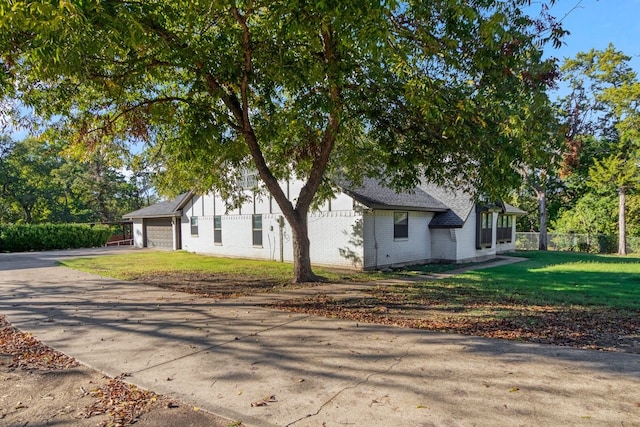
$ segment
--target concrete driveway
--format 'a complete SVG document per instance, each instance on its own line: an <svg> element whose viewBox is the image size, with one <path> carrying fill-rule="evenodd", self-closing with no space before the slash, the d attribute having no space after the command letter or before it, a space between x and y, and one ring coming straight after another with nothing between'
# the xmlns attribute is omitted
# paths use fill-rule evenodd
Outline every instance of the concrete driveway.
<svg viewBox="0 0 640 427"><path fill-rule="evenodd" d="M34 253L0 254L0 310L16 327L32 333L47 344L113 377L126 372L128 382L190 403L230 419L257 426L473 426L640 425L640 355L592 351L420 331L286 313L256 306L256 298L221 301L158 289L137 283L121 282L56 266L56 259L131 250L122 248ZM251 405L272 396L274 401L264 406Z"/></svg>

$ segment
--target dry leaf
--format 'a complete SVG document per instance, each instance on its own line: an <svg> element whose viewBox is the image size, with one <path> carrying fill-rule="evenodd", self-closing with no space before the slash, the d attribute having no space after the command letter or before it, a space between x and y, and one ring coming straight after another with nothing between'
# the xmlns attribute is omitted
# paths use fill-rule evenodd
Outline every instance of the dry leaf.
<svg viewBox="0 0 640 427"><path fill-rule="evenodd" d="M273 402L277 402L276 397L275 395L270 395L261 400L254 402L251 403L251 407L256 407L267 406L269 402L270 403Z"/></svg>

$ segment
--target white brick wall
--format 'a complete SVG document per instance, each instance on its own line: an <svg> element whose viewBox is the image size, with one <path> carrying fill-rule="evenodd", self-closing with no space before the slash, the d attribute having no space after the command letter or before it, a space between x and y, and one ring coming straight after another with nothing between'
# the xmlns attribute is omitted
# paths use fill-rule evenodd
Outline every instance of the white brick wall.
<svg viewBox="0 0 640 427"><path fill-rule="evenodd" d="M210 194L202 196L195 196L188 202L183 210L182 225L182 248L188 251L236 257L263 259L280 260L281 248L283 261L293 262L292 234L291 229L286 222L281 235L278 219L281 215L276 203L270 202L268 196L251 200L238 209L234 209L225 214L226 208L223 200L216 196ZM358 224L362 222L362 216L353 210L333 210L332 200L332 210L325 212L311 212L308 219L308 228L312 263L319 265L330 265L361 269L363 260L363 251ZM253 246L252 216L254 212L262 215L263 244L259 247ZM222 245L214 244L213 231L214 213L222 216ZM190 217L198 217L198 235L191 235ZM335 199L338 206L343 207L347 204L345 198L351 201L348 196L340 195Z"/></svg>
<svg viewBox="0 0 640 427"><path fill-rule="evenodd" d="M452 228L450 229L430 229L431 233L432 261L453 261L457 260L458 236L460 229Z"/></svg>
<svg viewBox="0 0 640 427"><path fill-rule="evenodd" d="M428 262L431 258L431 239L428 224L433 217L433 213L409 211L408 228L408 239L394 239L394 210L375 210L365 212L364 222L365 250L364 254L365 260L364 268L371 269Z"/></svg>

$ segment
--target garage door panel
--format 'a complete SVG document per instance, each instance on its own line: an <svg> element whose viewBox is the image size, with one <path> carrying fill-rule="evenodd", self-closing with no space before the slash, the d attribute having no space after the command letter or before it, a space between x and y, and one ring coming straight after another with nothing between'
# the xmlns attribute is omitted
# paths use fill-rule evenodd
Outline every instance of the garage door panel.
<svg viewBox="0 0 640 427"><path fill-rule="evenodd" d="M173 235L171 219L149 219L145 221L146 247L153 248L158 248L173 249Z"/></svg>

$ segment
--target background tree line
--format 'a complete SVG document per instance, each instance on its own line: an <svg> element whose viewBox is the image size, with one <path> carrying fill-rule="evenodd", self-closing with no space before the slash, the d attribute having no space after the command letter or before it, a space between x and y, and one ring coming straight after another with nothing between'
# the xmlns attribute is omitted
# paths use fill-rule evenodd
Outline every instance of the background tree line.
<svg viewBox="0 0 640 427"><path fill-rule="evenodd" d="M17 142L5 135L0 137L0 223L81 223L119 221L124 213L132 211L156 201L156 195L151 191L149 174L142 170L136 170L135 165L131 164L125 168L124 163L118 162L123 168L117 168L99 151L85 157L77 156L64 151L65 143L46 138L46 133L39 137L30 137Z"/></svg>
<svg viewBox="0 0 640 427"><path fill-rule="evenodd" d="M631 58L611 45L603 51L591 50L566 60L561 68L562 80L569 91L556 102L558 138L550 138L548 163L543 167L531 168L523 186L513 201L530 214L518 220L518 231L545 231L545 221L551 230L562 233L605 234L618 237L618 252L624 255L626 236L640 236L640 195L637 191L640 180L640 80L630 64Z"/></svg>

